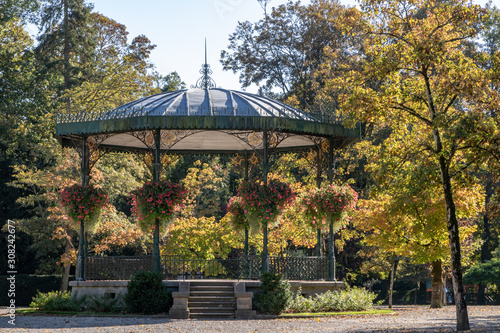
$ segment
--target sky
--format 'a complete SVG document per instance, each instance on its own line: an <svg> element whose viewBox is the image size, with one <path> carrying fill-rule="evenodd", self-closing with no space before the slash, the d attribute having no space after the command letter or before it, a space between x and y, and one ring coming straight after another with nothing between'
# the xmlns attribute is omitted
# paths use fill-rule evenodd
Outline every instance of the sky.
<svg viewBox="0 0 500 333"><path fill-rule="evenodd" d="M205 37L207 41L207 61L213 71L212 77L215 81L218 87L235 90L243 90L238 78L240 74L229 71L223 71L222 66L219 60L221 51L227 48L229 35L233 33L239 21L246 21L255 22L263 17L263 10L257 0L90 0L94 5L94 10L126 26L129 33L129 39L142 34L149 38L156 47L151 54L151 60L156 66L156 70L164 76L176 70L189 89L202 76L199 72L204 61ZM271 7L276 7L287 2L287 0L271 0L268 6L268 13ZM343 5L356 6L356 0L340 0ZM253 93L257 91L257 87L251 86L245 90ZM474 3L484 5L488 0L473 0ZM493 0L493 4L500 8L500 0ZM307 4L308 0L304 0L300 3Z"/></svg>
<svg viewBox="0 0 500 333"><path fill-rule="evenodd" d="M235 90L243 90L239 81L239 73L235 74L231 71L224 71L219 60L221 51L227 48L229 35L233 33L239 21L246 21L255 22L262 18L264 13L257 0L94 0L90 0L94 5L94 10L126 26L129 33L129 39L141 34L149 38L156 47L151 54L151 60L156 66L156 70L164 76L176 70L189 89L202 76L199 72L204 61L205 37L207 41L207 61L213 71L212 77L218 87ZM278 6L287 2L286 0L272 0L267 8ZM257 92L258 87L252 86L245 90L253 93ZM343 0L343 4L355 5L354 0ZM300 1L305 4L310 1Z"/></svg>

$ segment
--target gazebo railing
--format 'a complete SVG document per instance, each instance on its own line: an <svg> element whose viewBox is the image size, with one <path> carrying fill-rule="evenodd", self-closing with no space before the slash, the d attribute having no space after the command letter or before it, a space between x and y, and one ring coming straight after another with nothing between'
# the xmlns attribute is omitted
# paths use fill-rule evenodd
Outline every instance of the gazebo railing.
<svg viewBox="0 0 500 333"><path fill-rule="evenodd" d="M123 108L118 110L91 112L83 112L68 114L61 113L56 115L56 124L60 124L80 122L109 120L136 117L144 117L149 115L152 110L143 108ZM201 110L201 116L213 117L228 116L226 117L247 116L261 116L260 113L267 114L263 110L251 108L226 108L214 107L204 110L197 107L188 109L172 108L165 108L161 113L164 117L175 116L185 116L198 114ZM299 119L312 122L319 122L333 124L342 124L342 117L321 111L293 111L284 108L278 109L270 116L277 118Z"/></svg>
<svg viewBox="0 0 500 333"><path fill-rule="evenodd" d="M171 257L167 256L162 258L162 267L164 270L164 277L167 279L258 279L260 276L260 258L256 257L243 257L232 259L213 259L209 260L199 259L186 259L182 257Z"/></svg>
<svg viewBox="0 0 500 333"><path fill-rule="evenodd" d="M327 280L329 276L328 265L328 257L286 257L270 256L269 261L270 271L273 271L282 274L283 278L289 280L304 280L308 281L319 280Z"/></svg>
<svg viewBox="0 0 500 333"><path fill-rule="evenodd" d="M153 263L152 256L147 255L145 256L91 256L85 258L85 267L84 272L86 280L128 280L136 273L143 270L152 271L153 267Z"/></svg>
<svg viewBox="0 0 500 333"><path fill-rule="evenodd" d="M232 259L213 259L209 260L199 259L187 259L181 256L161 256L161 268L164 279L255 279L259 279L261 275L261 256L243 256ZM97 256L85 258L85 280L128 280L134 274L142 270L152 271L152 256L116 256L104 257ZM281 274L285 280L328 280L328 257L287 257L269 256L269 271Z"/></svg>

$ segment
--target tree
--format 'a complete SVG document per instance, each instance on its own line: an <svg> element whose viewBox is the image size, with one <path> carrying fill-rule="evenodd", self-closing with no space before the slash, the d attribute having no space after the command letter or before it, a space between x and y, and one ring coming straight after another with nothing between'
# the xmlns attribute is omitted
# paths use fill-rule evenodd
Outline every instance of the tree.
<svg viewBox="0 0 500 333"><path fill-rule="evenodd" d="M479 284L490 285L495 287L497 291L500 290L500 247L496 252L493 258L483 263L479 263L473 266L468 270L464 276L464 282L472 284Z"/></svg>
<svg viewBox="0 0 500 333"><path fill-rule="evenodd" d="M262 85L261 92L270 92L274 88L280 89L283 99L295 94L297 102L301 107L312 103L314 96L312 89L313 79L312 74L325 57L325 49L335 50L340 62L346 59L350 53L355 53L361 43L352 32L359 29L360 19L360 12L354 7L349 8L341 5L339 1L315 0L308 5L302 5L298 2L290 1L286 4L273 8L270 14L266 13L264 18L253 24L247 21L239 23L234 33L229 38L228 51L221 51L221 62L225 70L231 70L235 73L240 71L240 81L243 87L247 87L253 84ZM346 25L350 33L344 34Z"/></svg>
<svg viewBox="0 0 500 333"><path fill-rule="evenodd" d="M145 245L143 241L143 234L136 224L130 222L123 212L118 212L114 206L108 205L102 215L100 223L98 227L90 241L91 245L94 245L92 249L96 254L119 255L132 255L145 252Z"/></svg>
<svg viewBox="0 0 500 333"><path fill-rule="evenodd" d="M125 26L109 18L97 13L92 13L87 24L89 29L93 31L91 52L87 54L87 60L84 64L86 71L85 76L79 84L66 89L61 98L71 101L71 112L80 112L95 113L109 110L133 100L150 94L159 92L159 90L153 87L154 76L148 72L154 67L149 60L150 53L155 47L148 38L142 35L133 38L131 44L126 43L128 33Z"/></svg>
<svg viewBox="0 0 500 333"><path fill-rule="evenodd" d="M89 62L93 48L93 43L92 32L89 24L92 7L83 0L42 0L41 7L37 21L40 30L39 43L36 49L37 56L44 71L60 80L56 88L60 96L64 92L80 84L85 80L86 75L86 71L89 67ZM67 113L70 111L71 103L70 99L66 98L65 105Z"/></svg>
<svg viewBox="0 0 500 333"><path fill-rule="evenodd" d="M162 247L162 254L175 255L181 255L187 258L200 259L216 259L226 258L233 248L237 247L242 242L238 242L238 235L227 218L218 221L213 217L203 217L198 217L178 218L170 228L165 246Z"/></svg>
<svg viewBox="0 0 500 333"><path fill-rule="evenodd" d="M219 219L224 215L221 209L228 202L229 196L226 180L228 172L221 167L219 160L215 159L211 164L203 163L199 160L195 161L191 168L189 168L186 176L181 182L187 191L187 197L185 201L185 206L181 211L180 216L188 218L193 217L197 218L214 216Z"/></svg>
<svg viewBox="0 0 500 333"><path fill-rule="evenodd" d="M169 92L184 89L186 88L186 85L184 81L180 78L179 74L175 71L168 74L166 76L162 76L158 74L158 80L157 84L163 93L164 92Z"/></svg>
<svg viewBox="0 0 500 333"><path fill-rule="evenodd" d="M21 23L18 19L13 19L0 24L0 37L2 44L0 51L0 191L0 215L2 222L9 218L14 219L23 214L16 210L15 200L17 195L22 195L15 190L7 190L6 183L12 181L12 167L21 164L35 166L40 168L53 162L53 157L51 153L54 141L47 130L51 125L51 121L48 111L50 111L47 81L38 79L36 71L35 60L32 50L33 42Z"/></svg>
<svg viewBox="0 0 500 333"><path fill-rule="evenodd" d="M31 194L25 189L6 185L15 181L14 168L21 165L25 165L29 168L42 168L53 165L55 159L53 151L55 142L51 135L52 122L51 115L49 81L39 77L37 73L36 60L33 53L33 42L20 19L15 15L21 15L28 3L23 1L15 2L2 2L0 10L0 39L2 43L0 50L0 226L7 222L7 219L18 220L31 217L30 212L17 202L17 198ZM33 238L24 232L18 232L17 241L20 245L18 249L18 256L23 263L22 272L27 273L32 273L36 270L38 265L32 252ZM0 267L7 264L6 259L2 258L0 262ZM12 4L15 8L9 7ZM5 240L1 239L0 244Z"/></svg>
<svg viewBox="0 0 500 333"><path fill-rule="evenodd" d="M499 221L500 215L498 195L500 189L499 168L498 160L492 159L482 169L478 171L479 177L485 188L485 194L484 199L486 208L478 230L478 235L483 241L479 258L480 262L484 263L491 259L493 251L499 246L500 225ZM486 8L490 11L484 27L486 28L481 31L481 36L480 40L484 41L479 45L483 51L492 56L492 60L496 59L494 54L498 54L500 42L500 10L495 7L491 7L491 1ZM480 284L478 294L478 303L486 304L486 284ZM491 68L495 64L491 62L485 62L485 68ZM500 87L496 84L494 88L498 91Z"/></svg>
<svg viewBox="0 0 500 333"><path fill-rule="evenodd" d="M366 58L360 58L361 72L351 72L342 80L336 81L334 93L346 86L350 90L342 95L342 111L353 121L382 122L391 126L393 136L398 136L401 141L410 140L414 149L406 152L387 145L387 152L399 157L401 162L417 152L420 159L433 166L441 185L445 207L457 312L457 330L469 330L469 322L463 286L459 226L456 211L452 179L459 180L466 168L475 163L486 153L494 153L490 144L498 135L495 120L490 117L499 95L491 89L492 71L483 71L466 52L466 43L476 36L484 19L484 10L465 1L442 1L369 0L360 2L371 24L370 37L365 40ZM370 82L378 82L377 90L369 86ZM409 133L418 133L418 135L407 138Z"/></svg>
<svg viewBox="0 0 500 333"><path fill-rule="evenodd" d="M399 171L391 170L378 171L373 172L380 186L372 189L372 200L362 200L359 205L361 213L356 216L354 223L357 228L364 231L366 235L364 241L366 245L378 247L390 258L401 257L407 258L418 264L432 263L432 285L431 308L437 308L442 307L443 274L443 267L449 260L449 250L447 245L446 214L442 195L440 195L438 179L428 181L433 175L415 160L401 167ZM482 194L481 187L473 184L454 184L454 194L457 199L457 214L460 219L461 244L476 249L478 244L468 241L476 229L476 224L471 222L477 218L482 206ZM372 154L370 168L383 168L384 164L379 162Z"/></svg>
<svg viewBox="0 0 500 333"><path fill-rule="evenodd" d="M25 19L29 17L31 13L35 12L38 6L38 2L30 0L2 0L2 6L0 9L0 25L10 20L15 19Z"/></svg>
<svg viewBox="0 0 500 333"><path fill-rule="evenodd" d="M28 194L17 199L19 204L32 214L19 221L19 231L30 235L33 239L33 244L29 247L34 250L36 256L40 261L37 273L52 274L58 271L57 267L61 264L64 268L63 285L67 286L67 280L69 276L69 267L73 264L74 252L73 237L75 231L65 215L59 204L58 195L61 188L75 183L78 176L78 167L75 155L66 150L63 154L58 155L57 163L52 167L47 167L40 170L19 165L15 170L15 179L10 186L24 189ZM64 246L64 253L60 252Z"/></svg>

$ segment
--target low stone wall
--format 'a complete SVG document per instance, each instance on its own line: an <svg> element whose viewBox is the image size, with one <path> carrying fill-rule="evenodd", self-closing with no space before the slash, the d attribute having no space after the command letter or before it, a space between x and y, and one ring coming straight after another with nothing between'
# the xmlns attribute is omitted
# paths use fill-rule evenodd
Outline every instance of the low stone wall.
<svg viewBox="0 0 500 333"><path fill-rule="evenodd" d="M122 300L127 291L128 280L112 280L110 281L72 281L68 284L72 287L72 296L78 299L86 296L107 297ZM179 281L170 280L166 280L162 283L166 285L170 292L174 292L179 290Z"/></svg>
<svg viewBox="0 0 500 333"><path fill-rule="evenodd" d="M72 288L72 297L79 298L86 296L109 297L109 298L122 300L127 291L128 280L118 280L114 281L71 281L70 285ZM260 291L260 281L246 280L232 280L235 287L235 296L237 300L237 317L242 319L247 318L249 319L255 316L255 311L252 311L252 297L256 292ZM180 319L189 317L189 311L187 308L187 299L189 296L189 288L190 280L164 280L163 283L173 294L174 304L171 311L171 315L176 318ZM289 281L293 292L296 294L300 286L302 295L306 297L324 293L329 290L340 290L343 286L343 282L333 281Z"/></svg>
<svg viewBox="0 0 500 333"><path fill-rule="evenodd" d="M128 280L117 280L115 281L71 281L70 285L72 288L72 296L79 298L86 295L95 296L105 296L113 298L123 297L127 290ZM302 295L307 296L312 296L323 293L329 290L340 290L343 286L343 282L335 281L290 281L290 284L294 293L296 293L300 285L302 288ZM250 280L235 280L232 282L245 282L246 292L256 292L260 290L260 281ZM179 291L179 283L184 281L182 280L164 280L163 282L171 292Z"/></svg>

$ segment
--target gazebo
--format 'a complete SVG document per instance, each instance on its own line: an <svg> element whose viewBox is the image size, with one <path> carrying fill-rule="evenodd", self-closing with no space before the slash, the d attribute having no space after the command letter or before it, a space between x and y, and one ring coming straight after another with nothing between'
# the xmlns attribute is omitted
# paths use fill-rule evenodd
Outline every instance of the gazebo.
<svg viewBox="0 0 500 333"><path fill-rule="evenodd" d="M162 154L191 154L195 153L218 154L242 154L248 166L248 155L254 153L260 157L263 171L263 181L267 183L269 155L276 152L315 149L320 162L324 150L328 155L329 166L327 173L329 180L333 182L334 164L334 149L340 149L356 141L359 136L359 129L349 129L342 126L340 119L329 114L305 112L273 99L246 92L217 88L209 75L212 71L205 62L201 71L203 75L194 88L162 93L136 100L109 111L94 113L62 114L56 118L56 135L62 147L72 147L79 152L81 159L81 181L84 186L88 184L91 168L104 153L113 151L151 154L153 162L154 180L158 181L160 177ZM79 247L77 281L85 281L85 246L84 237L80 237ZM159 272L161 268L159 245L159 230L158 225L155 229L153 245L153 270ZM335 280L335 260L333 254L333 231L330 229L329 248L329 280ZM262 271L269 271L269 258L267 248L267 228L263 230ZM318 163L318 187L321 183L321 163ZM84 224L80 223L80 236L85 235Z"/></svg>

